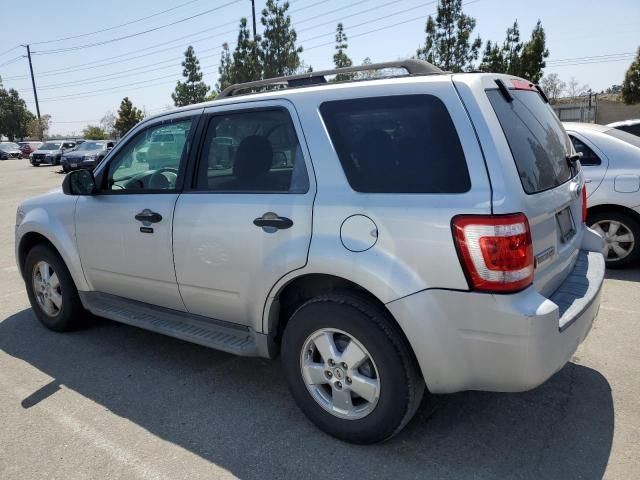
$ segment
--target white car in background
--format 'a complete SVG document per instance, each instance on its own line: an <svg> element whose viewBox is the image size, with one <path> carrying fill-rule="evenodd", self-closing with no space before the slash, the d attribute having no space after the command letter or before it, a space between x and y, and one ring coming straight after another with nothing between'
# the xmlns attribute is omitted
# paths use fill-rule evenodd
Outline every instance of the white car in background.
<svg viewBox="0 0 640 480"><path fill-rule="evenodd" d="M605 238L605 258L608 267L624 267L636 262L640 257L640 137L616 128L596 124L580 123L564 123L565 128L577 152L582 153L581 163L586 181L588 214L587 223Z"/></svg>
<svg viewBox="0 0 640 480"><path fill-rule="evenodd" d="M611 123L607 125L607 126L621 130L632 134L640 137L640 119L632 119Z"/></svg>

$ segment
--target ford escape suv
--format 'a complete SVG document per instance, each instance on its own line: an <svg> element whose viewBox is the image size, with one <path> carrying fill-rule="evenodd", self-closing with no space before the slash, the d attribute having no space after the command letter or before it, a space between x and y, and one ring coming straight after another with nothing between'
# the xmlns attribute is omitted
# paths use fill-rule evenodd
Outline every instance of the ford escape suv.
<svg viewBox="0 0 640 480"><path fill-rule="evenodd" d="M61 191L26 200L16 211L16 256L34 312L46 327L62 332L82 324L89 313L232 353L270 358L280 356L291 392L302 411L322 430L349 442L369 443L391 438L410 420L424 395L472 390L515 392L537 387L565 365L589 331L599 307L604 268L601 237L585 226L585 188L579 158L542 92L527 81L505 75L443 72L424 61L405 61L314 73L231 86L212 102L188 106L144 120L125 136L93 171L74 171L65 177ZM364 68L403 74L374 80L328 82L335 73L353 74ZM167 132L182 140L146 151L145 162L133 161L149 140Z"/></svg>

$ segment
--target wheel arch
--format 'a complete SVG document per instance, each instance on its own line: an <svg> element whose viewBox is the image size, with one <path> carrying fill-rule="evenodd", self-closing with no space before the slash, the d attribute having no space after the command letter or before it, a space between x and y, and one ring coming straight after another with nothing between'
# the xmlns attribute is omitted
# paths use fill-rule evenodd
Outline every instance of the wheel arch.
<svg viewBox="0 0 640 480"><path fill-rule="evenodd" d="M630 216L640 223L640 213L631 208L624 206L616 204L600 204L595 206L587 208L587 221L589 221L589 217L598 213L609 212L616 212L626 214Z"/></svg>
<svg viewBox="0 0 640 480"><path fill-rule="evenodd" d="M413 357L417 362L415 353L402 327L388 308L379 298L366 288L354 282L339 276L323 273L305 273L289 279L285 284L281 285L275 294L269 298L265 306L266 320L266 331L272 339L271 343L275 348L275 353L279 352L282 335L290 317L298 307L308 300L318 295L339 290L345 290L352 291L364 297L386 312L405 341Z"/></svg>
<svg viewBox="0 0 640 480"><path fill-rule="evenodd" d="M20 235L16 247L16 254L18 266L22 277L25 278L25 262L29 251L35 246L41 244L46 245L59 255L70 273L75 285L78 290L88 290L77 252L73 248L70 252L61 247L65 242L60 243L39 228L30 228ZM67 245L73 239L67 239ZM75 241L72 245L75 247Z"/></svg>

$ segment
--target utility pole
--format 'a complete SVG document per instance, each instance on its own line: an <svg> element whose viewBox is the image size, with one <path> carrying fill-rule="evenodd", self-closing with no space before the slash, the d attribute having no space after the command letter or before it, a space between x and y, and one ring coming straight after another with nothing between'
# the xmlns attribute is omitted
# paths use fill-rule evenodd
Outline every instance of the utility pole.
<svg viewBox="0 0 640 480"><path fill-rule="evenodd" d="M37 93L34 76L33 70L30 50L30 46L28 45L22 45L26 47L29 64L32 83L34 96L36 107L38 123L38 128L40 140L43 140L43 134L41 120L39 105Z"/></svg>
<svg viewBox="0 0 640 480"><path fill-rule="evenodd" d="M253 29L253 37L255 41L256 35L256 24L255 5L255 0L251 0L252 5L252 9Z"/></svg>

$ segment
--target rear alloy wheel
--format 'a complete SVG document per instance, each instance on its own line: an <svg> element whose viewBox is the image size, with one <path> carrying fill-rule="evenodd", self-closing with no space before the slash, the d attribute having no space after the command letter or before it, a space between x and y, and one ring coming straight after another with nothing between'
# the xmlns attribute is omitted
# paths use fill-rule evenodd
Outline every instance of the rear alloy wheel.
<svg viewBox="0 0 640 480"><path fill-rule="evenodd" d="M400 431L413 416L423 396L425 385L410 347L397 325L384 308L357 292L343 291L320 295L307 301L294 312L287 325L282 340L282 360L291 393L299 407L316 426L327 433L344 441L366 444L386 440Z"/></svg>
<svg viewBox="0 0 640 480"><path fill-rule="evenodd" d="M638 243L640 240L640 224L632 217L623 213L615 212L605 212L601 213L597 213L589 217L589 222L592 228L604 238L605 244L603 252L607 266L612 268L628 266L639 259L640 255L640 250Z"/></svg>
<svg viewBox="0 0 640 480"><path fill-rule="evenodd" d="M309 336L302 349L300 361L301 374L311 395L320 406L337 417L348 419L364 418L376 408L380 392L380 380L378 371L370 354L358 340L342 330L326 328L318 330Z"/></svg>

